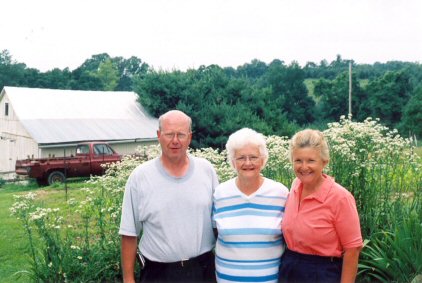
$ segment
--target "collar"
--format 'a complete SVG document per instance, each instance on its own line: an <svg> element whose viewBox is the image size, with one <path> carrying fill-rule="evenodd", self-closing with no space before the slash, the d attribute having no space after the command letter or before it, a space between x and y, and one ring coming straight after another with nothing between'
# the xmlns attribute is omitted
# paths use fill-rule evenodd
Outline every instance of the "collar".
<svg viewBox="0 0 422 283"><path fill-rule="evenodd" d="M316 192L312 193L304 199L314 199L322 203L326 200L327 197L329 192L333 186L334 182L334 178L323 173L324 181L321 186L321 189ZM293 192L297 197L303 188L302 183L300 179L296 178L293 183Z"/></svg>

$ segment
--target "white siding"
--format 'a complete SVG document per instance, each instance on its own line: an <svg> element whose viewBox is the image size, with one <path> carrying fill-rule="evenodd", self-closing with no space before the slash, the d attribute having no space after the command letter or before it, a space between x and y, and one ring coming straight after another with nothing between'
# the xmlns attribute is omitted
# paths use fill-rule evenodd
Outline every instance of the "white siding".
<svg viewBox="0 0 422 283"><path fill-rule="evenodd" d="M152 141L148 142L137 142L117 143L110 143L111 147L117 152L122 155L128 155L136 153L136 149L139 147L141 147L147 145L157 144L159 142L155 141Z"/></svg>
<svg viewBox="0 0 422 283"><path fill-rule="evenodd" d="M40 154L37 143L32 139L19 121L12 106L9 101L6 94L1 101L0 106L0 154L0 173L14 171L16 159L21 159L25 158L28 156L40 157ZM5 104L8 103L9 107L7 117L5 114Z"/></svg>
<svg viewBox="0 0 422 283"><path fill-rule="evenodd" d="M76 145L71 145L69 146L62 146L51 148L40 148L40 156L41 158L56 157L60 157L67 156L65 157L74 156L75 154Z"/></svg>

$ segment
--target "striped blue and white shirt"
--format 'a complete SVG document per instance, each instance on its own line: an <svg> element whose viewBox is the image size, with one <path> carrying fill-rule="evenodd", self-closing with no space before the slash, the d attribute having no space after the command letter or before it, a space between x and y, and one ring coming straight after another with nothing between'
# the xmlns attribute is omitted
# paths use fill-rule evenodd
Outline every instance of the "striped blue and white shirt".
<svg viewBox="0 0 422 283"><path fill-rule="evenodd" d="M285 249L282 240L281 225L288 193L288 189L281 183L265 178L261 187L254 193L248 196L242 193L236 185L234 178L219 185L214 191L213 222L214 228L218 228L218 237L216 245L216 274L218 282L277 282L281 255Z"/></svg>

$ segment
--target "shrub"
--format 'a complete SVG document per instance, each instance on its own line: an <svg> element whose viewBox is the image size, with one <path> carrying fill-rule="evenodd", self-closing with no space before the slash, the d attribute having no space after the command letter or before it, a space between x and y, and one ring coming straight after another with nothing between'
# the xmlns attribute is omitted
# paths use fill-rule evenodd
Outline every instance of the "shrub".
<svg viewBox="0 0 422 283"><path fill-rule="evenodd" d="M355 122L348 118L342 117L339 123L328 124L328 128L324 133L329 141L331 161L327 172L335 177L338 182L349 190L355 197L360 217L363 236L367 237L377 231L394 229L395 223L407 215L407 207L412 199L420 206L422 200L420 194L416 193L422 190L421 160L414 152L410 140L400 137L396 130L390 130L370 118L361 123ZM389 213L393 208L397 214Z"/></svg>
<svg viewBox="0 0 422 283"><path fill-rule="evenodd" d="M393 232L385 231L379 232L371 236L371 240L366 241L365 246L362 252L362 259L359 265L361 275L365 275L368 280L377 280L383 282L411 282L418 274L422 274L422 224L420 219L417 214L413 213L397 225Z"/></svg>
<svg viewBox="0 0 422 283"><path fill-rule="evenodd" d="M4 179L0 177L0 188L4 186L6 184L6 180L4 180Z"/></svg>

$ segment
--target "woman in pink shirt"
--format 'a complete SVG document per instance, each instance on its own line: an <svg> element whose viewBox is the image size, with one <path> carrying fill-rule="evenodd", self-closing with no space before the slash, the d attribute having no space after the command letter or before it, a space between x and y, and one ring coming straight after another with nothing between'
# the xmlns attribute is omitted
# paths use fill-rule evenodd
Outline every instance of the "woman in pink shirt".
<svg viewBox="0 0 422 283"><path fill-rule="evenodd" d="M287 249L284 254L280 271L279 282L343 282L354 282L356 277L359 254L362 247L362 240L359 219L354 198L350 192L335 182L333 178L323 173L323 170L329 161L329 151L327 143L321 131L307 129L296 133L290 141L290 156L295 174L297 178L293 182L286 205L285 213L282 224L282 231L287 245Z"/></svg>

